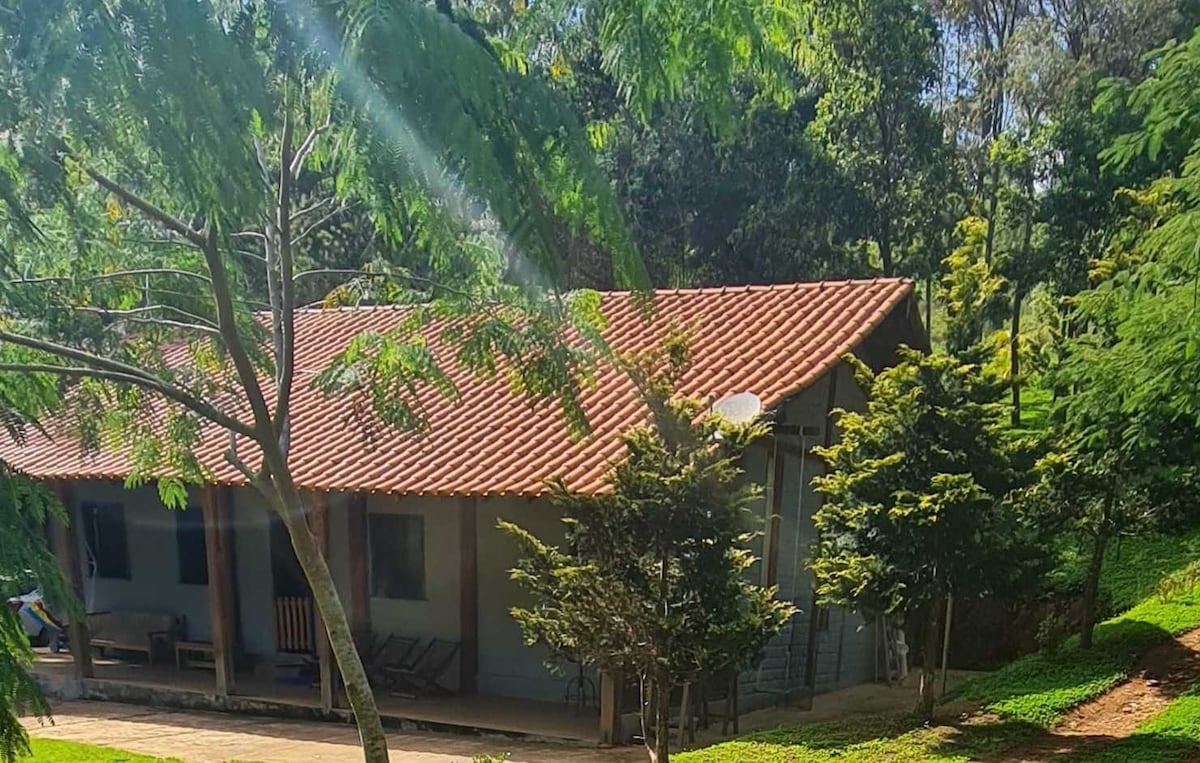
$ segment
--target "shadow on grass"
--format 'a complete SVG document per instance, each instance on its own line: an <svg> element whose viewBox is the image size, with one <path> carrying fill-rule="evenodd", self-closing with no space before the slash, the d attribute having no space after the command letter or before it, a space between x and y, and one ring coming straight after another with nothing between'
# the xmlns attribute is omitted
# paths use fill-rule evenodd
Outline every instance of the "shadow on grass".
<svg viewBox="0 0 1200 763"><path fill-rule="evenodd" d="M1084 761L1091 763L1171 763L1200 760L1200 747L1195 740L1187 737L1168 733L1140 733L1113 742L1102 749L1073 756L1067 760Z"/></svg>
<svg viewBox="0 0 1200 763"><path fill-rule="evenodd" d="M1152 623L1133 619L1122 619L1099 624L1096 629L1093 647L1089 650L1079 649L1076 639L1055 653L1028 655L991 674L970 682L953 694L951 698L972 701L1011 720L1045 727L1051 724L1066 710L1102 693L1123 680L1142 655L1156 645L1171 638L1169 631Z"/></svg>
<svg viewBox="0 0 1200 763"><path fill-rule="evenodd" d="M920 728L925 724L911 714L892 714L888 715L867 716L810 723L804 723L756 732L738 737L742 741L791 746L797 745L816 750L837 749L882 739L890 739Z"/></svg>

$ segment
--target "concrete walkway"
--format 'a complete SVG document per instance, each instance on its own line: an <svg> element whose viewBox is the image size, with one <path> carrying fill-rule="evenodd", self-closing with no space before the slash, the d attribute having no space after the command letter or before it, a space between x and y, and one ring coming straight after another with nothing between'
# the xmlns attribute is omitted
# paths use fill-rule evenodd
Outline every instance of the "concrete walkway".
<svg viewBox="0 0 1200 763"><path fill-rule="evenodd" d="M22 721L32 736L101 745L149 755L178 758L191 763L221 763L232 760L260 763L293 763L313 761L350 761L359 758L354 726L331 723L308 723L244 717L219 713L187 712L105 702L70 701L53 704L53 725L40 725L36 718ZM472 756L510 753L509 763L575 763L643 761L646 753L639 747L611 750L519 743L500 738L477 738L427 733L390 732L389 741L391 760L409 763L470 763Z"/></svg>
<svg viewBox="0 0 1200 763"><path fill-rule="evenodd" d="M356 730L349 724L289 721L232 714L169 710L110 702L70 701L53 704L54 725L42 726L30 718L24 721L32 736L90 743L156 756L178 758L191 763L222 763L233 760L257 763L286 763L316 761L350 761L359 759ZM502 737L472 737L434 733L389 731L390 760L417 763L470 763L472 756L510 754L509 763L632 763L646 760L645 750L638 746L612 749L560 746L513 741ZM811 711L784 707L761 710L741 716L741 733L779 726L851 717L855 715L905 712L916 706L916 675L906 686L860 685L818 696ZM720 741L719 724L697 736L697 747ZM951 670L949 683L952 688L961 682L969 673Z"/></svg>

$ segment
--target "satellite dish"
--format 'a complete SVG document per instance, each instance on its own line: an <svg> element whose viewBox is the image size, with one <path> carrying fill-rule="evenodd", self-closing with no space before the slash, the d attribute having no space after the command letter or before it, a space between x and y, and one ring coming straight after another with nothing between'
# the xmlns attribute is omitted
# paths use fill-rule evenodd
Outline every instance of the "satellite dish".
<svg viewBox="0 0 1200 763"><path fill-rule="evenodd" d="M713 404L712 411L733 424L744 424L752 421L762 412L762 403L759 397L753 393L743 392L729 395Z"/></svg>

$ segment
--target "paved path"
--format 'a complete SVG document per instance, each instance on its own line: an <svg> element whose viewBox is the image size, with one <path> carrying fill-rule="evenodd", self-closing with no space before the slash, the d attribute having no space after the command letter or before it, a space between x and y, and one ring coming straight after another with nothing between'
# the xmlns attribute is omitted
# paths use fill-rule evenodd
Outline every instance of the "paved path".
<svg viewBox="0 0 1200 763"><path fill-rule="evenodd" d="M34 719L24 719L31 736L83 742L157 756L179 758L192 763L215 763L234 760L262 763L293 763L313 761L348 761L357 758L357 737L353 726L333 723L296 722L212 713L176 711L114 703L76 701L53 704L54 724L42 726ZM472 755L510 753L509 763L577 763L642 761L645 754L640 748L606 750L519 743L500 738L479 738L427 733L389 732L390 760L408 763L470 763Z"/></svg>

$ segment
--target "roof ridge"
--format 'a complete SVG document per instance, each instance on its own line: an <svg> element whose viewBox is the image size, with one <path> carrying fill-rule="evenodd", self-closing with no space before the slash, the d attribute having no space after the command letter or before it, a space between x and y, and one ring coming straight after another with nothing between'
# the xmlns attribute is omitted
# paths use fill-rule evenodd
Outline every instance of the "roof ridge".
<svg viewBox="0 0 1200 763"><path fill-rule="evenodd" d="M892 284L913 283L911 278L878 276L870 278L826 279L814 281L798 281L758 284L739 284L697 287L657 288L650 290L655 296L688 296L693 295L796 291L807 289L837 288L858 285ZM391 311L408 309L419 303L402 304L362 305L338 305L334 307L314 307L308 306L295 309L297 313L315 313L370 311ZM602 297L621 297L639 293L632 290L598 290Z"/></svg>

